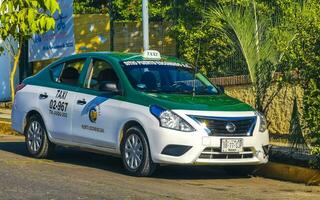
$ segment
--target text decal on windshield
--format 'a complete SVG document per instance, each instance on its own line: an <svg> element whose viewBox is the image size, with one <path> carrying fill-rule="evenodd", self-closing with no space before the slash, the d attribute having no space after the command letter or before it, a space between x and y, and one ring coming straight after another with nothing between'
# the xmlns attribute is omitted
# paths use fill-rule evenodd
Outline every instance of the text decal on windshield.
<svg viewBox="0 0 320 200"><path fill-rule="evenodd" d="M187 64L183 63L170 62L156 61L125 61L124 60L123 65L128 66L166 66L179 67L190 68L192 67Z"/></svg>

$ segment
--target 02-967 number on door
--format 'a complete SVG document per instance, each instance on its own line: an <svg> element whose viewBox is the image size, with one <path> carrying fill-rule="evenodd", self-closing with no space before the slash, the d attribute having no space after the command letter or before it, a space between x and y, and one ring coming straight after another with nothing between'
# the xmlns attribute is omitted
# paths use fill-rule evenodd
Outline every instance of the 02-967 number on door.
<svg viewBox="0 0 320 200"><path fill-rule="evenodd" d="M59 111L66 112L68 105L68 103L66 102L54 100L51 100L49 104L49 108L53 110L57 110Z"/></svg>

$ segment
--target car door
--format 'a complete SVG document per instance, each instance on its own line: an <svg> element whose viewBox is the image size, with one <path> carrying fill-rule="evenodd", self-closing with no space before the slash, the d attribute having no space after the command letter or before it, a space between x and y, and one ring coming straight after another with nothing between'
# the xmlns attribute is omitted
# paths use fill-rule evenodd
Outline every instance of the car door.
<svg viewBox="0 0 320 200"><path fill-rule="evenodd" d="M111 64L105 60L96 58L92 58L88 70L84 85L79 91L76 96L73 114L73 134L77 142L90 145L112 149L116 148L116 144L118 136L118 132L117 128L120 122L119 107L121 107L121 101L117 100L120 95L120 93L103 88L106 83L116 83L118 88L120 83L117 75Z"/></svg>
<svg viewBox="0 0 320 200"><path fill-rule="evenodd" d="M45 86L41 86L39 89L39 108L42 113L42 116L46 125L47 130L51 137L55 139L66 140L72 140L72 113L73 107L72 103L74 102L76 91L78 90L79 86L80 75L86 61L86 58L82 58L78 59L75 59L63 62L51 68L50 71L52 80L43 80L48 84Z"/></svg>

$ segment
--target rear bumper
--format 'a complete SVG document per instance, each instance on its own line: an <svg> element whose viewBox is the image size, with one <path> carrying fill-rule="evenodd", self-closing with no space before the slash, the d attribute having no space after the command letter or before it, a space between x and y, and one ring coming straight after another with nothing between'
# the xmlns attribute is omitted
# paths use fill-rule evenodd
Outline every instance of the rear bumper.
<svg viewBox="0 0 320 200"><path fill-rule="evenodd" d="M17 105L14 103L12 108L11 119L11 125L12 129L19 133L23 134L24 130L25 120L26 112L22 111L23 110L18 109Z"/></svg>

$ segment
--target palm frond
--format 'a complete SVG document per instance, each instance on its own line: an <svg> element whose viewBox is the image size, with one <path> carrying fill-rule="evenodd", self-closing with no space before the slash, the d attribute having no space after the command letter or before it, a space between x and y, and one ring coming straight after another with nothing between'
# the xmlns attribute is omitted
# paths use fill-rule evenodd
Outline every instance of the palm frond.
<svg viewBox="0 0 320 200"><path fill-rule="evenodd" d="M218 7L209 9L208 14L207 12L206 17L209 21L216 22L212 24L218 31L222 33L228 38L243 57L246 64L248 68L252 82L254 83L256 82L257 68L261 60L268 60L272 63L276 61L275 57L275 52L273 48L272 41L268 40L264 33L268 23L266 19L260 18L259 20L258 29L256 32L256 25L254 13L247 7L225 7L218 6ZM258 30L258 39L256 36ZM218 21L221 23L216 23Z"/></svg>

